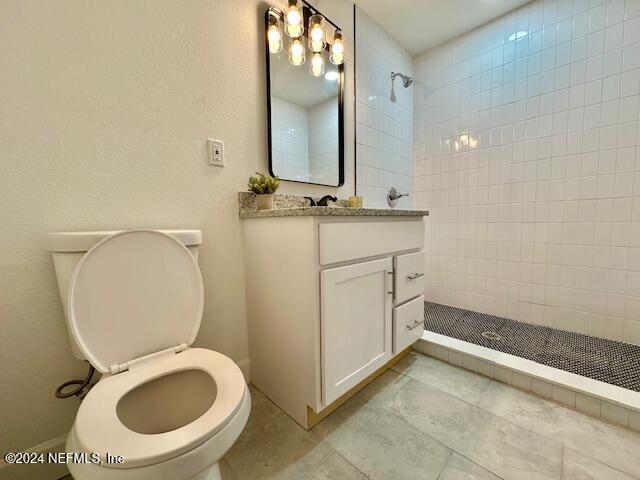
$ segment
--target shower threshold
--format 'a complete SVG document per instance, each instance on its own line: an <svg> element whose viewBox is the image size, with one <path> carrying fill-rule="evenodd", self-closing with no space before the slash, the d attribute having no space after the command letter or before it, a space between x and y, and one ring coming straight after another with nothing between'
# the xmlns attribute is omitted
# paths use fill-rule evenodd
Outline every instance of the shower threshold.
<svg viewBox="0 0 640 480"><path fill-rule="evenodd" d="M640 430L640 346L560 330L544 326L529 324L509 319L425 301L425 332L421 341L414 346L416 350L554 400L593 416L637 430Z"/></svg>

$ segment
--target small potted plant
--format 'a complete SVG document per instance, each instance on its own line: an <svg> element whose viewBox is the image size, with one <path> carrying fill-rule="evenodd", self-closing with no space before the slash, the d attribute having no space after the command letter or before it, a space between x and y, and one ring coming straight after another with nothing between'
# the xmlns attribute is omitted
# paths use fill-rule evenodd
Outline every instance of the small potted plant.
<svg viewBox="0 0 640 480"><path fill-rule="evenodd" d="M248 187L249 191L256 195L257 210L267 210L273 208L273 194L276 192L280 185L280 181L277 177L273 177L257 172L256 171L256 176L252 176L249 178Z"/></svg>

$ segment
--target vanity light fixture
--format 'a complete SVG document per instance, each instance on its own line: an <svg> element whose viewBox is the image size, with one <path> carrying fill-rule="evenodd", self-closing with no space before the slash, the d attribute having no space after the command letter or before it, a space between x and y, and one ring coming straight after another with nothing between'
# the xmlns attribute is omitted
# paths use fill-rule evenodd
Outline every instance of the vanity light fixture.
<svg viewBox="0 0 640 480"><path fill-rule="evenodd" d="M297 66L305 63L305 48L303 43L300 38L296 38L291 40L289 47L289 60L292 64Z"/></svg>
<svg viewBox="0 0 640 480"><path fill-rule="evenodd" d="M319 14L314 14L309 18L308 37L308 46L311 51L316 53L324 51L326 45L325 38L325 34L324 17Z"/></svg>
<svg viewBox="0 0 640 480"><path fill-rule="evenodd" d="M309 72L312 76L317 77L322 76L325 72L325 62L323 53L317 52L312 54L310 63Z"/></svg>
<svg viewBox="0 0 640 480"><path fill-rule="evenodd" d="M304 30L303 21L303 14L298 0L288 0L288 6L285 15L285 31L290 38L297 38L302 35Z"/></svg>
<svg viewBox="0 0 640 480"><path fill-rule="evenodd" d="M271 12L269 15L269 25L267 33L268 42L269 46L269 52L276 54L282 52L283 48L283 38L282 29L278 17Z"/></svg>
<svg viewBox="0 0 640 480"><path fill-rule="evenodd" d="M326 72L324 78L328 81L335 81L339 78L339 74L338 72L334 70L329 70L331 71Z"/></svg>
<svg viewBox="0 0 640 480"><path fill-rule="evenodd" d="M344 40L343 35L341 30L335 30L333 42L331 45L331 51L330 60L332 64L339 65L344 62Z"/></svg>
<svg viewBox="0 0 640 480"><path fill-rule="evenodd" d="M304 0L287 0L287 7L284 12L275 6L268 7L267 15L268 19L266 29L267 44L269 52L276 55L283 51L285 34L289 39L287 50L290 63L297 66L304 64L306 60L306 49L310 50L311 60L309 70L311 75L319 77L325 74L326 68L325 50L328 49L329 59L334 65L342 65L344 61L344 53L345 49L343 33L334 23L327 19ZM332 41L328 40L327 28L335 28ZM332 74L325 79L333 81L338 79L338 75ZM305 22L307 22L307 42L303 37L305 30Z"/></svg>

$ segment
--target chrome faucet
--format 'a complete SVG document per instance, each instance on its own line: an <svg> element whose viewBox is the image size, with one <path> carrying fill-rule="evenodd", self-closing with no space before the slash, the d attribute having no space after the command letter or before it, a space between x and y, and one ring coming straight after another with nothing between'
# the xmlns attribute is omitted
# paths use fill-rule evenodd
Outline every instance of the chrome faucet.
<svg viewBox="0 0 640 480"><path fill-rule="evenodd" d="M399 193L395 186L391 186L388 191L387 194L387 202L390 207L393 208L397 205L398 200L403 197L408 197L409 193Z"/></svg>

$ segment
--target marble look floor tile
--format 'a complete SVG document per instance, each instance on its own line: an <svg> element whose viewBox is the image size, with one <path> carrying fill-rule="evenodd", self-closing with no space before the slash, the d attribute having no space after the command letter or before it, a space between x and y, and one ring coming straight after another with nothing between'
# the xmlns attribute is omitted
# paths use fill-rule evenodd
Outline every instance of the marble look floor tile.
<svg viewBox="0 0 640 480"><path fill-rule="evenodd" d="M561 474L562 445L551 438L539 435L493 415L423 383L411 380L395 396L383 404L383 408L486 469L504 478L551 479L559 479Z"/></svg>
<svg viewBox="0 0 640 480"><path fill-rule="evenodd" d="M640 435L609 424L549 401L535 397L511 387L492 382L486 389L480 400L475 403L480 408L531 431L554 438L570 448L606 464L615 465L619 469L633 476L640 478L640 462L637 457L640 450Z"/></svg>
<svg viewBox="0 0 640 480"><path fill-rule="evenodd" d="M267 479L272 480L298 480L302 478L312 480L368 480L366 476L337 452L321 444L319 448L312 449L303 457L289 464L284 464L276 470L266 471L255 471L249 468L243 470L241 474L236 474L224 457L220 463L221 476L223 480Z"/></svg>
<svg viewBox="0 0 640 480"><path fill-rule="evenodd" d="M451 451L432 438L379 408L356 401L350 401L313 429L332 447L371 479L386 479L421 480L436 479L449 458Z"/></svg>
<svg viewBox="0 0 640 480"><path fill-rule="evenodd" d="M258 391L252 388L252 411L247 427L220 464L223 480L284 479L366 479L511 480L560 479L564 473L563 480L640 480L640 436L519 390L450 365L412 353L361 391L310 431L305 431Z"/></svg>
<svg viewBox="0 0 640 480"><path fill-rule="evenodd" d="M252 387L252 411L247 425L238 440L224 458L221 467L231 480L260 479L298 479L304 470L306 478L314 479L337 478L352 479L365 478L356 468L331 448L318 436L303 429L258 391Z"/></svg>
<svg viewBox="0 0 640 480"><path fill-rule="evenodd" d="M367 480L368 477L337 452L330 448L318 448L313 450L301 460L286 467L270 477L272 480L298 480L302 478L312 480Z"/></svg>
<svg viewBox="0 0 640 480"><path fill-rule="evenodd" d="M586 456L580 454L569 449L565 449L563 461L563 480L634 480L634 478L623 473Z"/></svg>
<svg viewBox="0 0 640 480"><path fill-rule="evenodd" d="M389 369L355 395L350 401L353 402L358 402L362 404L380 405L398 392L411 378L405 375L400 374L393 370Z"/></svg>
<svg viewBox="0 0 640 480"><path fill-rule="evenodd" d="M474 463L462 456L454 452L445 466L437 480L500 480L500 477L497 476Z"/></svg>
<svg viewBox="0 0 640 480"><path fill-rule="evenodd" d="M425 383L442 391L466 401L473 402L478 400L491 380L486 377L443 362L439 360L417 353L411 352L391 368L397 372L401 373L421 382Z"/></svg>

